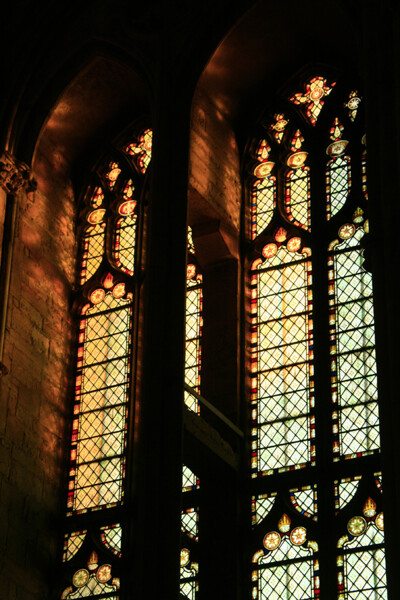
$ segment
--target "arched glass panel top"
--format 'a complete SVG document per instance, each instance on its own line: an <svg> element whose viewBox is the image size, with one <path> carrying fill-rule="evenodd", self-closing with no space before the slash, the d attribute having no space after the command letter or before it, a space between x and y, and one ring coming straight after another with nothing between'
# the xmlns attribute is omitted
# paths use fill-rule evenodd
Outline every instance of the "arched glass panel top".
<svg viewBox="0 0 400 600"><path fill-rule="evenodd" d="M130 415L134 412L133 391L138 302L141 280L137 276L144 267L141 249L144 232L145 202L143 191L144 177L151 158L151 130L147 129L136 137L114 148L98 167L86 191L81 211L79 284L75 300L79 318L75 387L69 468L66 530L63 559L65 563L74 565L76 569L62 595L66 599L86 597L117 598L120 585L118 560L123 555L124 523L122 508L126 496L125 482L128 442L130 438L129 424L134 422ZM95 524L92 518L94 511L99 511Z"/></svg>
<svg viewBox="0 0 400 600"><path fill-rule="evenodd" d="M272 105L249 148L248 179L249 216L248 241L250 338L248 342L251 422L252 523L254 538L252 569L253 598L306 600L331 595L336 583L339 600L354 598L386 599L386 584L382 509L378 507L382 485L378 471L380 446L378 385L376 360L373 286L368 249L369 230L365 134L362 119L362 99L357 90L327 75L318 73L295 85L291 94ZM345 526L347 534L340 537L336 550L337 533ZM364 495L359 513L350 513ZM283 507L287 512L277 521ZM308 546L309 537L316 543ZM259 550L262 535L263 549Z"/></svg>

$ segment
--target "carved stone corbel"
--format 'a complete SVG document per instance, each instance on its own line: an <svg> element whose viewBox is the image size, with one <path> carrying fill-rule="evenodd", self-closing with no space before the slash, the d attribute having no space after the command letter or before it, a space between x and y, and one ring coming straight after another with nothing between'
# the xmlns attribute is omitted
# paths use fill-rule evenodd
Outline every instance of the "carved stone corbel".
<svg viewBox="0 0 400 600"><path fill-rule="evenodd" d="M31 175L31 169L24 163L16 159L12 154L7 151L4 151L0 159L0 185L7 193L16 194L22 191L30 192L35 191L37 187L37 183Z"/></svg>

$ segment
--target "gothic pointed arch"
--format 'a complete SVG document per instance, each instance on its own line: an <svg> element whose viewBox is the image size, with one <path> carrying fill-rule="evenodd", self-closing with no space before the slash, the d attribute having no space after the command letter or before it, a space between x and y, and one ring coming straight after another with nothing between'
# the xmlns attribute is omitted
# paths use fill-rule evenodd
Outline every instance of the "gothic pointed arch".
<svg viewBox="0 0 400 600"><path fill-rule="evenodd" d="M58 399L69 421L66 466L65 491L61 510L63 515L58 576L54 578L54 589L66 599L90 594L125 593L126 583L122 566L128 533L126 504L133 501L126 485L127 471L132 472L135 400L140 292L144 269L144 233L148 210L148 194L145 190L145 180L151 158L152 133L148 111L148 89L143 77L119 58L104 55L91 58L64 88L42 123L33 155L33 168L38 181L36 212L43 205L43 218L50 224L59 222L74 242L72 250L59 244L54 254L55 261L65 259L68 251L69 271L65 282L64 316L59 320L68 331L58 349L65 360L61 372L70 371L69 376L76 383L59 388ZM130 489L133 477L128 477Z"/></svg>
<svg viewBox="0 0 400 600"><path fill-rule="evenodd" d="M284 94L276 98L264 114L252 144L247 165L248 215L247 232L250 242L251 386L252 456L254 544L263 547L253 555L254 595L258 598L270 598L291 592L298 598L316 598L336 584L339 599L357 593L386 594L386 583L380 491L380 432L374 322L373 289L368 250L369 221L367 185L365 168L366 150L362 94L358 82L338 77L332 70L316 68L291 81ZM345 507L358 501L358 516L351 516ZM347 531L350 537L341 537Z"/></svg>
<svg viewBox="0 0 400 600"><path fill-rule="evenodd" d="M144 266L143 249L143 236L146 213L145 177L151 160L152 132L150 128L137 125L124 134L94 169L81 202L79 233L80 251L77 292L75 302L79 323L76 368L76 381L73 409L64 549L64 562L68 574L75 565L71 583L63 590L62 597L66 599L115 591L127 584L121 574L120 560L127 551L125 547L127 514L126 477L132 469L135 414L135 393L140 289ZM102 550L104 566L98 560L98 547Z"/></svg>

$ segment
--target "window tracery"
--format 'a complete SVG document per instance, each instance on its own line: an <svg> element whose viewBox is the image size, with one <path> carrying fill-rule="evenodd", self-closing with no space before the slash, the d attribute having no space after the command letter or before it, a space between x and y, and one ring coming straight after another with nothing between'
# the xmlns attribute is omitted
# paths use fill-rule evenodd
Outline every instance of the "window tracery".
<svg viewBox="0 0 400 600"><path fill-rule="evenodd" d="M312 316L311 273L310 250L304 247L301 253L290 251L285 243L287 235L280 232L285 241L265 245L263 252L267 257L263 264L259 259L252 269L252 288L254 304L253 321L253 392L252 399L254 428L253 438L258 450L253 459L254 474L281 471L310 464L314 459L315 449L312 441L314 416L311 412L314 404L313 393L313 379L312 328L309 323Z"/></svg>
<svg viewBox="0 0 400 600"><path fill-rule="evenodd" d="M334 555L330 541L320 536L328 520L342 529L344 517L362 497L379 462L379 415L375 351L372 277L365 259L365 241L369 233L366 175L365 135L362 129L362 102L357 91L322 74L317 74L305 82L303 90L288 97L293 106L273 113L263 121L262 134L254 143L249 191L251 210L250 236L253 241L250 256L251 328L251 403L252 437L252 518L255 541L264 536L263 550L258 550L252 562L258 566L253 572L253 598L289 597L298 600L319 598L319 585L306 558L291 554L290 535L286 540L285 555L272 559L283 539L281 530L275 531L278 511L284 508L289 522L302 515L301 526L319 547L313 559L323 563L323 573L333 573L337 562L339 570L338 599L373 597L386 598L384 564L383 513L358 518L365 526L362 532L340 538L338 558ZM266 211L264 196L258 189L273 188ZM326 583L321 580L321 595ZM321 494L324 503L316 503Z"/></svg>
<svg viewBox="0 0 400 600"><path fill-rule="evenodd" d="M369 496L362 505L362 515L351 516L347 523L347 533L340 538L337 543L338 551L337 565L338 569L338 600L343 600L347 598L356 598L365 599L373 597L381 599L387 599L386 586L386 569L384 545L384 519L383 512L378 512L376 502Z"/></svg>
<svg viewBox="0 0 400 600"><path fill-rule="evenodd" d="M192 236L191 228L189 226L188 231L188 248L187 271L186 300L186 313L185 317L186 321L185 350L185 383L198 394L200 394L201 362L201 335L203 322L202 321L202 303L203 299L202 284L202 276L196 256ZM185 391L185 402L188 408L194 412L199 413L199 407L198 400L190 392L187 388Z"/></svg>
<svg viewBox="0 0 400 600"><path fill-rule="evenodd" d="M299 600L305 600L319 595L319 573L318 546L315 541L308 539L308 530L301 525L293 526L291 520L285 512L277 522L277 530L268 531L263 539L263 548L253 555L253 564L258 567L253 572L252 577L254 584L252 597L259 599L279 600L283 598L295 598Z"/></svg>

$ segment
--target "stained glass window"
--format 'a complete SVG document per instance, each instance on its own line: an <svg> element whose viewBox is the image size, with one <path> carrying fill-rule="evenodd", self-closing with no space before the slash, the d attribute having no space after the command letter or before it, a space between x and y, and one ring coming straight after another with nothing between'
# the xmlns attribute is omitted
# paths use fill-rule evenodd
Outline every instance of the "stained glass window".
<svg viewBox="0 0 400 600"><path fill-rule="evenodd" d="M71 599L89 597L117 599L120 582L115 573L118 569L118 560L123 554L123 518L114 520L125 499L125 469L128 433L128 417L133 408L131 401L133 377L132 358L134 351L135 325L133 317L138 296L138 283L135 276L138 259L137 247L141 240L143 215L140 201L144 174L149 164L151 153L151 131L147 130L136 139L117 148L114 157L108 158L100 165L86 195L82 212L80 282L75 305L80 306L70 459L67 508L67 529L70 517L74 525L65 535L63 560L65 564L74 565L76 570L62 594L62 598ZM87 513L100 510L102 514L88 529ZM119 154L125 151L130 160L122 161ZM108 515L108 509L113 509L112 520Z"/></svg>
<svg viewBox="0 0 400 600"><path fill-rule="evenodd" d="M119 557L121 556L122 536L122 528L120 524L112 525L101 527L101 540L104 545L114 554Z"/></svg>
<svg viewBox="0 0 400 600"><path fill-rule="evenodd" d="M182 531L191 538L197 541L198 539L198 510L195 506L190 508L186 509L182 512Z"/></svg>
<svg viewBox="0 0 400 600"><path fill-rule="evenodd" d="M127 144L124 149L128 154L134 158L134 161L137 167L143 174L146 173L148 167L150 163L151 158L152 146L152 129L147 129L139 136L137 141Z"/></svg>
<svg viewBox="0 0 400 600"><path fill-rule="evenodd" d="M288 123L288 120L283 113L277 113L274 117L274 122L270 125L270 129L274 135L275 139L278 143L281 143L285 132L286 127Z"/></svg>
<svg viewBox="0 0 400 600"><path fill-rule="evenodd" d="M339 211L345 203L350 190L351 181L350 176L350 160L348 156L338 156L329 161L327 168L327 188L328 192L327 213L327 218L329 219Z"/></svg>
<svg viewBox="0 0 400 600"><path fill-rule="evenodd" d="M135 248L137 228L138 212L138 205L135 199L135 188L131 179L126 184L123 193L123 200L118 207L118 212L120 216L116 223L114 236L113 255L116 265L122 270L131 275L133 275L135 260Z"/></svg>
<svg viewBox="0 0 400 600"><path fill-rule="evenodd" d="M94 551L90 554L85 566L76 570L72 577L72 585L68 586L63 592L61 596L61 600L73 600L86 597L95 597L99 600L102 600L106 598L115 600L119 599L118 591L120 587L120 581L118 577L113 577L111 564L99 564L98 554Z"/></svg>
<svg viewBox="0 0 400 600"><path fill-rule="evenodd" d="M182 491L185 492L194 490L199 489L200 484L199 479L196 475L190 468L183 464L182 475Z"/></svg>
<svg viewBox="0 0 400 600"><path fill-rule="evenodd" d="M343 127L338 118L335 118L333 125L330 131L330 137L332 141L328 146L326 152L332 159L328 161L326 175L327 179L326 183L327 195L327 218L328 220L340 211L344 205L350 192L351 186L351 178L350 157L344 153L348 144L347 140L342 139Z"/></svg>
<svg viewBox="0 0 400 600"><path fill-rule="evenodd" d="M325 96L329 95L337 82L328 83L326 78L319 76L315 76L305 84L304 91L293 94L290 99L295 104L300 105L304 105L306 114L312 125L316 124L325 100Z"/></svg>
<svg viewBox="0 0 400 600"><path fill-rule="evenodd" d="M132 302L130 297L125 298L115 297L111 291L105 293L104 288L99 288L91 294L92 303L84 307L80 326L77 376L71 451L71 462L68 501L69 514L116 505L122 501L127 407L127 395L130 377L130 339Z"/></svg>
<svg viewBox="0 0 400 600"><path fill-rule="evenodd" d="M201 367L202 305L203 298L202 277L196 254L191 226L187 229L187 266L185 319L186 323L185 342L185 386L184 401L189 410L199 414L200 408L198 397L200 393ZM182 466L182 484L181 543L180 594L190 600L196 600L199 587L198 575L199 571L198 552L199 528L199 520L200 510L198 504L200 485L200 481L197 475L186 465Z"/></svg>
<svg viewBox="0 0 400 600"><path fill-rule="evenodd" d="M346 506L352 500L356 493L358 489L361 478L359 475L354 477L348 477L335 482L335 503L336 513L337 513Z"/></svg>
<svg viewBox="0 0 400 600"><path fill-rule="evenodd" d="M81 284L83 284L94 275L98 269L103 259L105 238L105 223L99 223L99 224L87 227L84 234L83 241L84 245L82 262L81 279Z"/></svg>
<svg viewBox="0 0 400 600"><path fill-rule="evenodd" d="M200 483L199 479L193 471L185 465L183 466L182 483L183 499L182 503L184 507L181 513L181 558L180 581L180 588L181 594L191 600L196 600L199 587L198 574L199 572L199 562L194 558L198 553L199 527L199 507L191 505L192 499L195 503L198 498L198 491L200 488Z"/></svg>
<svg viewBox="0 0 400 600"><path fill-rule="evenodd" d="M290 171L287 178L286 197L286 210L289 220L297 224L306 229L310 229L309 193L309 170L307 166L302 165Z"/></svg>
<svg viewBox="0 0 400 600"><path fill-rule="evenodd" d="M82 531L74 532L65 535L64 542L64 546L63 561L69 561L76 553L80 548L84 541L86 536L87 530Z"/></svg>
<svg viewBox="0 0 400 600"><path fill-rule="evenodd" d="M363 266L364 259L360 243L365 234L362 212L356 212L356 223L346 223L339 228L338 234L341 241L335 244L328 263L330 267L331 343L332 395L334 406L335 429L338 433L338 437L335 441L335 456L353 457L362 454L371 453L379 449L379 420L377 396L377 378L376 371L372 276Z"/></svg>
<svg viewBox="0 0 400 600"><path fill-rule="evenodd" d="M365 133L362 139L362 143L364 147L362 153L362 187L364 195L366 200L368 200L367 180L366 165L367 156L366 143L366 138Z"/></svg>
<svg viewBox="0 0 400 600"><path fill-rule="evenodd" d="M180 572L180 594L189 600L195 600L198 589L198 583L197 579L198 571L198 564L190 559L190 551L186 548L181 549Z"/></svg>
<svg viewBox="0 0 400 600"><path fill-rule="evenodd" d="M264 139L260 144L256 154L257 162L254 168L254 174L257 178L253 185L252 194L252 237L253 239L267 227L270 223L275 205L276 183L275 177L271 173L275 163L271 161L269 156L271 149Z"/></svg>
<svg viewBox="0 0 400 600"><path fill-rule="evenodd" d="M287 165L290 169L287 174L286 179L285 211L289 220L303 228L309 230L310 228L310 198L309 167L305 164L307 159L307 154L302 147L304 139L299 129L294 134L291 143L291 152L286 160Z"/></svg>
<svg viewBox="0 0 400 600"><path fill-rule="evenodd" d="M252 574L253 588L252 598L259 600L279 600L283 598L301 600L311 600L319 597L319 576L318 545L313 541L308 539L308 533L306 528L302 526L292 526L291 520L285 512L277 524L276 529L266 533L263 539L263 548L255 553L253 557L253 570Z"/></svg>
<svg viewBox="0 0 400 600"><path fill-rule="evenodd" d="M289 491L291 501L295 509L301 514L314 520L317 520L317 485L311 486L304 486L301 488L295 488Z"/></svg>
<svg viewBox="0 0 400 600"><path fill-rule="evenodd" d="M337 546L339 551L337 560L338 574L338 600L342 600L355 598L362 600L373 598L387 600L384 540L384 521L383 512L378 512L376 502L369 496L365 501L362 510L362 514L351 516L347 523L347 533L339 539Z"/></svg>
<svg viewBox="0 0 400 600"><path fill-rule="evenodd" d="M338 599L386 598L382 509L376 508L382 484L377 468L380 448L378 390L375 344L372 276L369 269L366 140L362 127L363 102L358 92L328 75L317 73L287 96L284 111L277 106L262 122L263 137L250 144L248 195L251 215L249 273L251 339L249 343L252 440L252 521L254 540L263 538L263 548L253 543L253 598L307 600L331 594L335 571L339 567ZM333 554L333 533L341 532L337 566ZM298 547L289 533L293 528L305 532ZM284 510L288 524L283 532L279 512ZM262 190L268 185L271 189L268 202ZM365 498L358 515L354 511L364 494ZM324 577L319 580L319 563ZM330 529L332 536L321 535Z"/></svg>
<svg viewBox="0 0 400 600"><path fill-rule="evenodd" d="M289 490L289 499L294 509L302 515L317 520L317 485L312 486L304 486L301 488L294 488ZM259 494L252 497L252 522L253 526L257 525L263 521L268 516L275 504L277 492L267 494Z"/></svg>
<svg viewBox="0 0 400 600"><path fill-rule="evenodd" d="M252 274L253 318L253 377L253 393L252 398L254 427L253 435L258 452L254 455L253 464L254 474L285 470L310 464L314 459L313 430L314 418L311 411L314 405L312 367L312 327L310 323L312 307L311 282L311 265L308 248L300 252L291 250L282 242L279 248L274 244L267 245L263 251L268 257L264 263L258 261Z"/></svg>
<svg viewBox="0 0 400 600"><path fill-rule="evenodd" d="M276 496L276 492L270 494L260 494L252 497L252 522L253 526L259 524L270 512L274 505Z"/></svg>
<svg viewBox="0 0 400 600"><path fill-rule="evenodd" d="M358 91L351 91L349 95L348 99L344 106L348 108L348 114L351 120L354 121L357 115L357 111L361 101L361 99L358 95Z"/></svg>
<svg viewBox="0 0 400 600"><path fill-rule="evenodd" d="M187 283L186 296L186 328L185 351L185 383L198 394L200 393L201 361L201 342L202 320L202 277L195 253L192 236L191 228L189 226L188 235ZM199 406L198 401L195 396L185 389L185 402L189 409L195 412L199 412Z"/></svg>

